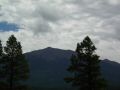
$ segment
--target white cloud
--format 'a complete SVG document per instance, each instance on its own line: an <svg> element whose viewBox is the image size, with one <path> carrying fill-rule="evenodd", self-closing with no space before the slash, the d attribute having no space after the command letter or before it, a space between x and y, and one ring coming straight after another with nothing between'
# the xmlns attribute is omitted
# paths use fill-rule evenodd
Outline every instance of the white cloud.
<svg viewBox="0 0 120 90"><path fill-rule="evenodd" d="M116 5L120 4L120 1L118 0L108 0L111 5Z"/></svg>
<svg viewBox="0 0 120 90"><path fill-rule="evenodd" d="M75 49L76 45L77 42L81 42L82 39L87 35L89 35L95 43L98 48L98 52L102 57L103 58L109 58L115 60L115 59L120 62L119 47L120 35L119 37L120 31L120 13L119 11L120 7L119 3L120 4L119 0L58 0L8 0L1 0L0 2L1 6L0 13L0 21L6 21L10 23L14 23L20 26L22 28L17 32L0 32L0 38L5 42L10 35L11 33L15 34L18 39L19 40L20 40L23 46L24 52L33 50L38 49L44 48L48 46L56 47L66 49Z"/></svg>

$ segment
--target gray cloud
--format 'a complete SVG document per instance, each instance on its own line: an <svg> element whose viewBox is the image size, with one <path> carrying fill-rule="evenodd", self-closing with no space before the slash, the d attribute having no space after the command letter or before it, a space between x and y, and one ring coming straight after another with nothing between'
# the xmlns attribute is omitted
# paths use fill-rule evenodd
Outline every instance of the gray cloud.
<svg viewBox="0 0 120 90"><path fill-rule="evenodd" d="M12 32L0 33L0 37L5 41L8 36L13 33L17 36L18 39L22 42L24 51L25 52L37 49L43 48L49 46L66 49L72 49L74 50L76 46L76 43L81 41L86 35L89 35L98 48L98 52L102 57L103 58L111 58L111 59L119 61L120 57L119 52L120 54L119 48L120 49L118 46L120 45L119 40L120 42L120 35L119 37L120 31L120 11L119 13L120 5L120 1L118 0L58 0L26 0L28 1L22 0L3 0L1 1L0 20L1 22L4 21L17 24L22 28L17 32Z"/></svg>
<svg viewBox="0 0 120 90"><path fill-rule="evenodd" d="M54 3L38 0L34 1L34 0L27 1L21 0L22 1L14 0L12 1L14 2L9 2L9 1L3 5L2 6L2 11L1 9L2 17L0 17L6 21L11 22L13 22L21 25L21 27L24 26L24 28L27 28L32 31L36 34L39 33L52 31L50 26L49 23L49 22L52 23L56 23L63 15L61 13L60 9L55 6L57 5L54 5Z"/></svg>

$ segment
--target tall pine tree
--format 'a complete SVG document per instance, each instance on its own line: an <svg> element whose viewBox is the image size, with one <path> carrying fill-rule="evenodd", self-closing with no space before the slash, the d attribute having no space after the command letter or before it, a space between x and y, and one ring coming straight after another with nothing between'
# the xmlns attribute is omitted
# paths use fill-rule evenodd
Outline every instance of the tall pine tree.
<svg viewBox="0 0 120 90"><path fill-rule="evenodd" d="M3 90L4 84L3 80L4 82L4 76L3 71L4 73L3 68L4 63L3 60L3 49L2 44L0 39L0 89L2 89Z"/></svg>
<svg viewBox="0 0 120 90"><path fill-rule="evenodd" d="M18 42L14 36L15 35L11 35L6 43L6 47L4 47L5 55L5 68L4 66L5 74L5 79L8 86L8 89L6 90L20 90L18 89L23 90L25 89L25 85L22 83L24 83L23 81L28 79L29 75L29 69L27 60L25 58L24 54L22 52L22 48L20 42Z"/></svg>
<svg viewBox="0 0 120 90"><path fill-rule="evenodd" d="M8 90L7 87L8 86L5 79L5 74L6 70L5 72L6 61L5 56L6 58L4 51L3 52L3 47L1 41L0 42L0 89L3 90Z"/></svg>
<svg viewBox="0 0 120 90"><path fill-rule="evenodd" d="M106 90L106 83L101 74L100 67L100 62L99 57L95 52L96 48L95 46L89 37L87 35L83 41L83 42L77 44L76 52L75 55L72 55L71 60L71 64L68 69L68 71L73 73L74 75L71 77L69 77L65 78L66 83L67 82L71 82L73 86L77 86L79 89L80 90Z"/></svg>
<svg viewBox="0 0 120 90"><path fill-rule="evenodd" d="M3 50L1 42L1 39L0 42L0 81L1 83L2 73L2 62L3 54Z"/></svg>

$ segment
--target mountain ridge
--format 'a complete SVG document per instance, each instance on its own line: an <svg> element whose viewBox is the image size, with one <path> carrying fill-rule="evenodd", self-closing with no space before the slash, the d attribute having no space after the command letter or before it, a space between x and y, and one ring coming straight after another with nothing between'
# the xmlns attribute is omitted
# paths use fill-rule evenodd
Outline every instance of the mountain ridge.
<svg viewBox="0 0 120 90"><path fill-rule="evenodd" d="M36 50L31 51L24 53L25 55L29 53L37 52L43 50L48 50L46 51L51 50L59 50L66 51L75 52L73 50L67 49L63 49L50 47L45 47L47 48L44 48ZM115 61L113 60L107 59L103 59L101 60L111 61L115 63L116 63L120 64L120 62Z"/></svg>
<svg viewBox="0 0 120 90"><path fill-rule="evenodd" d="M70 63L70 58L74 51L70 50L64 50L56 48L49 47L44 49L38 50L36 50L31 52L25 53L25 55L29 62L31 72L30 77L29 83L30 82L31 82L30 84L34 87L40 87L44 88L46 87L51 88L58 87L56 88L70 87L70 85L66 84L63 79L67 76L71 74L66 70ZM102 73L104 76L110 83L111 84L115 83L115 84L120 82L120 67L120 63L113 61L111 61L107 59L103 60L102 60L100 64L101 65L101 69Z"/></svg>

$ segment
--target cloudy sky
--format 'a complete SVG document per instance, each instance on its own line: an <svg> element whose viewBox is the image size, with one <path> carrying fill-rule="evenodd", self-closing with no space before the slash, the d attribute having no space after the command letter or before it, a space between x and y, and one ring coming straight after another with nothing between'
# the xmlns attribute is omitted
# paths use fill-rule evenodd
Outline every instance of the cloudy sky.
<svg viewBox="0 0 120 90"><path fill-rule="evenodd" d="M85 36L89 35L90 37L93 41L98 49L97 52L101 57L102 58L106 58L120 62L120 10L120 0L0 0L0 38L4 44L8 37L12 34L14 34L21 43L23 47L23 51L26 52L44 48L49 46L52 47L64 49L68 49L75 50L77 42L81 42Z"/></svg>

